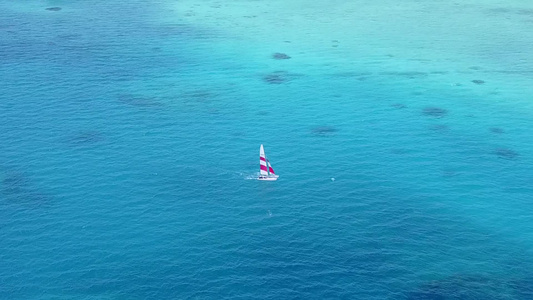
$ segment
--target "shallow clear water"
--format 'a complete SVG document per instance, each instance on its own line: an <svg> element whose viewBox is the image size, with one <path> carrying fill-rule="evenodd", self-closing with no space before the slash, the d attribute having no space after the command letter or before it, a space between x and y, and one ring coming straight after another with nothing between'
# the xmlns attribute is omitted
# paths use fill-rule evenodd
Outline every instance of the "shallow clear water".
<svg viewBox="0 0 533 300"><path fill-rule="evenodd" d="M0 190L0 297L7 299L135 299L236 298L465 299L527 299L533 297L533 169L533 99L533 7L524 1L467 1L462 4L407 1L401 5L385 0L376 2L276 1L168 1L123 3L116 1L78 1L0 2ZM258 171L258 153L261 142L280 178L276 183L250 180ZM275 52L287 53L289 60L272 59ZM62 7L57 12L46 7Z"/></svg>

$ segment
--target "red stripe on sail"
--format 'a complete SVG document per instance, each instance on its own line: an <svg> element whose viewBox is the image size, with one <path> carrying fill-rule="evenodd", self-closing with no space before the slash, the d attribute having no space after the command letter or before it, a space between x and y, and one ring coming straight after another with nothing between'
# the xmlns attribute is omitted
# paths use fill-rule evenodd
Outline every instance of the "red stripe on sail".
<svg viewBox="0 0 533 300"><path fill-rule="evenodd" d="M265 161L266 163L266 159L264 157L260 157L261 162L262 161Z"/></svg>
<svg viewBox="0 0 533 300"><path fill-rule="evenodd" d="M273 174L275 174L273 169L271 168L273 167L269 167L269 172Z"/></svg>
<svg viewBox="0 0 533 300"><path fill-rule="evenodd" d="M260 165L260 169L264 171L267 171L267 167L263 165Z"/></svg>

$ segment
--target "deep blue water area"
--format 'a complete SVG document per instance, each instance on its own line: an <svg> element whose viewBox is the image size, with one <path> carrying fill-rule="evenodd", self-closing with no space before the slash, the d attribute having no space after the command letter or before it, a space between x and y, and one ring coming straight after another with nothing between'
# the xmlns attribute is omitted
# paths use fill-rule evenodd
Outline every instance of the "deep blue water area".
<svg viewBox="0 0 533 300"><path fill-rule="evenodd" d="M275 1L281 17L239 11L264 6L266 1L195 2L191 1L69 1L0 1L0 299L329 299L533 299L533 138L532 73L533 26L517 26L533 22L531 9L513 2L505 6L464 5L460 18L479 18L475 11L491 17L471 31L501 23L501 32L468 38L468 33L445 31L435 22L413 34L411 25L391 26L380 22L389 10L368 14L361 0L363 15L382 25L359 35L353 44L326 30L329 24L309 10L358 13L321 1L291 12ZM259 144L264 144L269 158L280 177L277 182L257 182ZM441 22L446 22L447 4L425 4L407 0L402 13L426 20L428 11L443 10ZM294 24L274 35L263 34L268 26ZM306 24L316 19L316 31L304 35ZM409 53L404 50L411 43L421 46ZM275 59L275 52L287 53L290 58ZM298 23L304 31L301 36L294 33ZM311 47L325 39L328 47Z"/></svg>

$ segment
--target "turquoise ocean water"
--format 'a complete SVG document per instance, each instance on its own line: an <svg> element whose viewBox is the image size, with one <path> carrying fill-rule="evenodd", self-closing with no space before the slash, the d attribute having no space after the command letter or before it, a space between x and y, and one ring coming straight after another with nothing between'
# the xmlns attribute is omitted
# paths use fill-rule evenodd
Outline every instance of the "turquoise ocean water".
<svg viewBox="0 0 533 300"><path fill-rule="evenodd" d="M74 1L0 1L0 299L328 299L533 299L533 5L528 1L327 1ZM258 153L261 142L280 178L276 183L251 180L258 172ZM273 59L276 52L287 54L291 59Z"/></svg>

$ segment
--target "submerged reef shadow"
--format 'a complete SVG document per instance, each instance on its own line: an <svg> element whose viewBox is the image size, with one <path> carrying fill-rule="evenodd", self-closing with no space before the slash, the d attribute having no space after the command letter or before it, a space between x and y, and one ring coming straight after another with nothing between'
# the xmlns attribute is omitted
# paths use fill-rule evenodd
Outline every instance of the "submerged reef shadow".
<svg viewBox="0 0 533 300"><path fill-rule="evenodd" d="M272 55L272 57L273 59L278 60L284 60L291 59L291 56L287 55L288 54L282 53L277 52Z"/></svg>
<svg viewBox="0 0 533 300"><path fill-rule="evenodd" d="M72 34L60 34L56 36L56 39L59 40L71 41L79 39L82 37L83 37L83 35L79 33L74 33Z"/></svg>
<svg viewBox="0 0 533 300"><path fill-rule="evenodd" d="M1 185L1 192L6 197L4 198L12 203L22 203L39 206L44 205L49 203L50 197L44 193L41 192L32 187L30 176L24 172L16 169L9 169L3 173L5 174L0 174L2 176Z"/></svg>
<svg viewBox="0 0 533 300"><path fill-rule="evenodd" d="M504 13L503 14L511 12L511 9L500 7L498 8L494 8L486 9L486 12L491 13L500 14Z"/></svg>
<svg viewBox="0 0 533 300"><path fill-rule="evenodd" d="M311 133L316 136L328 136L332 135L338 131L335 127L329 126L319 126L311 129Z"/></svg>
<svg viewBox="0 0 533 300"><path fill-rule="evenodd" d="M436 124L438 125L434 125L430 126L430 129L435 132L440 133L445 133L449 132L449 127L447 125L441 124Z"/></svg>
<svg viewBox="0 0 533 300"><path fill-rule="evenodd" d="M263 81L264 81L270 84L281 84L288 81L289 80L282 75L284 74L277 74L274 73L270 74L263 76Z"/></svg>
<svg viewBox="0 0 533 300"><path fill-rule="evenodd" d="M407 149L401 148L392 148L394 149L390 149L389 152L396 155L403 155L407 154L411 152L412 151Z"/></svg>
<svg viewBox="0 0 533 300"><path fill-rule="evenodd" d="M182 37L192 39L211 39L216 38L222 36L222 32L215 29L189 25L181 23L179 24L172 24L152 27L153 34L158 36L165 37Z"/></svg>
<svg viewBox="0 0 533 300"><path fill-rule="evenodd" d="M533 9L521 9L517 11L517 14L531 16L533 16Z"/></svg>
<svg viewBox="0 0 533 300"><path fill-rule="evenodd" d="M2 179L2 184L3 192L7 194L16 194L20 193L26 189L28 185L28 180L26 176L23 172L16 170L8 170L4 175Z"/></svg>
<svg viewBox="0 0 533 300"><path fill-rule="evenodd" d="M444 109L437 107L427 107L422 110L422 114L428 116L439 118L441 118L447 115L448 111L445 109Z"/></svg>
<svg viewBox="0 0 533 300"><path fill-rule="evenodd" d="M406 294L406 299L411 300L430 300L463 299L467 300L482 299L529 299L533 294L533 288L527 284L532 284L531 280L523 279L515 280L504 277L500 278L493 278L486 275L472 275L462 274L448 277L441 279L428 282L419 286L414 290Z"/></svg>
<svg viewBox="0 0 533 300"><path fill-rule="evenodd" d="M408 71L406 72L381 72L380 75L393 76L404 78L413 79L424 78L428 76L428 73L426 72L414 71Z"/></svg>
<svg viewBox="0 0 533 300"><path fill-rule="evenodd" d="M503 15L512 14L526 16L533 16L533 9L513 9L501 7L497 7L499 8L493 8L487 9L486 8L485 13L492 16L499 15Z"/></svg>
<svg viewBox="0 0 533 300"><path fill-rule="evenodd" d="M459 175L459 172L456 171L451 169L443 169L440 174L441 174L442 177L447 178L455 177L455 176Z"/></svg>
<svg viewBox="0 0 533 300"><path fill-rule="evenodd" d="M303 75L294 73L290 73L286 71L277 71L264 75L263 74L262 80L267 83L270 84L281 84L286 83L290 81L295 78L301 77Z"/></svg>
<svg viewBox="0 0 533 300"><path fill-rule="evenodd" d="M105 141L105 137L104 136L101 132L93 130L87 130L89 131L84 131L76 132L78 133L72 135L67 139L67 143L72 147L80 147L89 146L101 143L101 142Z"/></svg>
<svg viewBox="0 0 533 300"><path fill-rule="evenodd" d="M393 103L395 104L391 104L390 106L397 109L402 109L407 108L407 106L401 103Z"/></svg>
<svg viewBox="0 0 533 300"><path fill-rule="evenodd" d="M121 94L117 97L119 101L119 102L132 106L142 108L154 108L164 106L154 97L142 97L130 94Z"/></svg>
<svg viewBox="0 0 533 300"><path fill-rule="evenodd" d="M489 129L490 131L491 132L495 134L502 134L506 132L501 128L495 127L493 127Z"/></svg>
<svg viewBox="0 0 533 300"><path fill-rule="evenodd" d="M346 78L364 76L369 76L373 74L372 72L353 72L347 71L349 72L337 72L330 75L330 76L335 77L341 77Z"/></svg>
<svg viewBox="0 0 533 300"><path fill-rule="evenodd" d="M330 74L329 76L336 78L336 77L343 78L353 78L356 80L360 81L364 81L368 80L373 73L371 72L361 72L349 71L347 72L338 72Z"/></svg>
<svg viewBox="0 0 533 300"><path fill-rule="evenodd" d="M185 102L194 103L208 103L212 101L216 96L217 95L208 90L196 90L189 92L185 93L181 96L184 100Z"/></svg>
<svg viewBox="0 0 533 300"><path fill-rule="evenodd" d="M435 75L445 75L449 73L448 71L433 71L431 72L430 73L430 74Z"/></svg>
<svg viewBox="0 0 533 300"><path fill-rule="evenodd" d="M491 153L495 154L499 158L510 160L512 160L516 159L521 155L515 151L511 149L505 148L498 148Z"/></svg>

